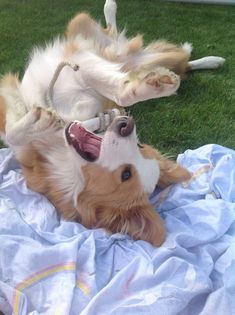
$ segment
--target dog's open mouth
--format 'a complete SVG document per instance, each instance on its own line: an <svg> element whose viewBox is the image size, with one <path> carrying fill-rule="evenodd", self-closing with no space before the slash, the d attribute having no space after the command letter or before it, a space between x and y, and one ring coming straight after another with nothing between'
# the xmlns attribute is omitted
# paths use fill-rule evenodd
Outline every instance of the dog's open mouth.
<svg viewBox="0 0 235 315"><path fill-rule="evenodd" d="M78 154L84 159L90 162L93 162L98 159L100 152L102 138L88 131L83 127L81 125L79 122L72 122L72 123L68 125L65 131L65 135L69 145L72 145Z"/></svg>

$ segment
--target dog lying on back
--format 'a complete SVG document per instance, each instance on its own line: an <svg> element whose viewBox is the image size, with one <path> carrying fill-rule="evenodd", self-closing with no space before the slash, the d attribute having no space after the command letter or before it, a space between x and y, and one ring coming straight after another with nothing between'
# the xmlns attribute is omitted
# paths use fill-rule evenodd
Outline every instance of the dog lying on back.
<svg viewBox="0 0 235 315"><path fill-rule="evenodd" d="M131 117L120 116L116 118L108 128L103 137L97 135L86 130L80 122L71 122L64 126L56 113L43 107L32 107L19 119L25 106L20 89L21 83L13 76L7 76L1 81L0 116L0 130L4 135L6 143L13 149L22 169L28 187L35 191L45 195L55 206L65 219L78 221L88 228L103 228L112 233L126 233L135 239L145 240L156 246L160 246L164 239L165 233L163 222L149 201L149 197L157 185L162 187L191 178L189 172L174 162L166 159L150 146L138 144L134 121Z"/></svg>
<svg viewBox="0 0 235 315"><path fill-rule="evenodd" d="M123 33L117 33L115 16L116 6L114 1L107 0L105 6L107 29L103 28L86 14L79 14L69 23L65 38L56 40L45 48L35 49L21 83L14 75L6 75L0 82L0 131L4 140L14 151L23 171L28 187L47 196L65 219L78 221L88 228L101 227L112 233L120 232L128 234L135 239L145 240L156 246L160 246L165 236L164 226L159 216L149 202L149 197L157 185L161 187L189 179L189 172L176 163L164 158L152 147L138 143L134 122L132 118L124 116L116 117L102 137L85 129L80 121L95 117L101 111L106 109L110 100L120 106L128 106L143 100L171 95L178 89L181 76L191 68L199 68L206 64L214 67L223 61L218 57L207 57L203 60L188 62L190 48L188 44L180 47L164 42L157 42L143 48L141 36L128 40ZM53 110L46 107L46 96L49 84L57 66L63 59L80 65L79 72L73 72L69 69L64 69L56 82L53 93Z"/></svg>

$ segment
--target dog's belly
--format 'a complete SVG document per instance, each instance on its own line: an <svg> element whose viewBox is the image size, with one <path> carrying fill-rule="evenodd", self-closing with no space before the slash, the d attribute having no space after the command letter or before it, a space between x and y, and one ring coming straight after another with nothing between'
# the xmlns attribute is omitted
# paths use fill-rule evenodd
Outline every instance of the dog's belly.
<svg viewBox="0 0 235 315"><path fill-rule="evenodd" d="M92 118L99 112L104 110L103 109L104 98L95 91L89 88L83 80L79 71L75 73L69 66L62 69L62 70L53 87L51 99L53 106L63 120L67 121L76 120L84 120ZM34 105L45 107L49 106L47 99L49 86L54 75L57 67L63 59L63 55L62 53L64 48L62 44L56 49L62 52L55 55L55 47L48 48L47 55L44 50L43 52L37 51L34 55L25 73L20 87L27 109L30 110Z"/></svg>

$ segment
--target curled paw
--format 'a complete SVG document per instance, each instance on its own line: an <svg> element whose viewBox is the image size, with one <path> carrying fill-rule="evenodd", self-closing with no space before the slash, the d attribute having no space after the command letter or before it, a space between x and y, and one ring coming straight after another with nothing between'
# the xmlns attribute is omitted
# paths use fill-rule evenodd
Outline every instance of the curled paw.
<svg viewBox="0 0 235 315"><path fill-rule="evenodd" d="M57 130L63 126L63 122L62 121L56 112L53 108L46 108L38 106L35 106L32 110L32 114L34 117L34 124L33 129L38 132L43 132L47 130L48 130L48 128Z"/></svg>
<svg viewBox="0 0 235 315"><path fill-rule="evenodd" d="M147 74L143 79L148 85L154 86L157 88L161 87L162 86L169 86L169 88L179 86L180 80L179 76L172 72L166 69L164 69L164 70L160 68Z"/></svg>

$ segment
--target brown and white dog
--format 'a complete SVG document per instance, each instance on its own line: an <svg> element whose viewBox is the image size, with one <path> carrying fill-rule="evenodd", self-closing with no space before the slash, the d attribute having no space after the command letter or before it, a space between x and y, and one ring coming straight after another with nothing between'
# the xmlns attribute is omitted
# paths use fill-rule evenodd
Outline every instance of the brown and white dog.
<svg viewBox="0 0 235 315"><path fill-rule="evenodd" d="M23 171L28 187L37 192L44 194L55 206L65 219L78 221L88 228L103 228L112 233L118 232L127 233L135 239L145 240L156 246L160 246L165 236L165 230L162 221L148 199L157 185L164 187L170 184L189 179L190 175L188 171L174 162L166 159L150 146L138 144L133 118L120 116L116 118L108 128L103 137L85 130L80 122L69 123L64 127L56 113L43 107L33 107L25 113L25 107L21 92L21 84L16 77L9 75L3 78L1 82L0 117L0 130L4 137L6 142L14 151Z"/></svg>
<svg viewBox="0 0 235 315"><path fill-rule="evenodd" d="M148 198L158 184L161 187L191 178L189 172L174 162L166 159L150 146L138 144L133 118L120 116L114 120L102 137L87 130L77 120L81 121L95 117L97 113L106 109L107 101L112 101L121 106L128 106L143 100L171 95L178 89L181 77L189 68L215 67L223 62L222 58L215 57L189 62L190 44L180 47L164 42L157 42L143 48L141 36L128 40L123 33L118 33L116 29L116 5L114 0L107 0L105 4L105 15L108 29L103 28L86 14L79 14L69 23L65 38L56 40L45 48L35 49L22 81L12 75L3 76L0 85L0 132L4 140L13 150L21 165L28 187L37 192L44 194L55 206L66 219L78 221L88 228L101 227L112 233L118 232L127 233L135 239L146 240L158 247L163 242L165 234L164 226L159 216L149 202ZM64 60L79 64L80 68L76 73L67 68L63 70L54 87L53 100L54 110L46 108L46 94L57 65Z"/></svg>

